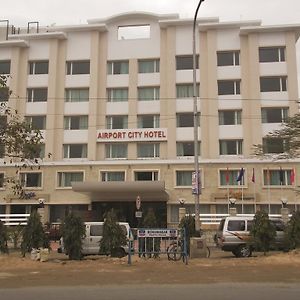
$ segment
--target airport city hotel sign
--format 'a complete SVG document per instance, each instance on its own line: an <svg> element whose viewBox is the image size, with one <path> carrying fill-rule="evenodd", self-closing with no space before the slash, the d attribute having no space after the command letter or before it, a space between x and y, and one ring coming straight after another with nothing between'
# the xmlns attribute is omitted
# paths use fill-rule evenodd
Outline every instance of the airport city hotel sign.
<svg viewBox="0 0 300 300"><path fill-rule="evenodd" d="M142 129L111 129L97 130L97 142L129 142L150 141L167 141L167 128L144 128Z"/></svg>

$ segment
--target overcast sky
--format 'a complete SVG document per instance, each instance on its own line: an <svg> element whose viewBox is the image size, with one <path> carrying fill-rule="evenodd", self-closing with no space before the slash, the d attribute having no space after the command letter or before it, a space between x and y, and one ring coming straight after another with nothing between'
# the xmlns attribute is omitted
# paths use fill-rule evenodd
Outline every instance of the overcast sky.
<svg viewBox="0 0 300 300"><path fill-rule="evenodd" d="M196 8L199 0L13 0L7 1L1 0L0 19L9 19L10 23L16 26L27 26L27 22L34 21L39 21L41 26L56 23L57 25L76 24L82 24L86 23L88 19L103 18L113 15L130 11L147 11L157 13L179 13L181 18L193 17ZM220 21L259 19L263 20L263 24L277 24L300 23L300 0L205 0L201 5L199 12L198 17L220 17Z"/></svg>

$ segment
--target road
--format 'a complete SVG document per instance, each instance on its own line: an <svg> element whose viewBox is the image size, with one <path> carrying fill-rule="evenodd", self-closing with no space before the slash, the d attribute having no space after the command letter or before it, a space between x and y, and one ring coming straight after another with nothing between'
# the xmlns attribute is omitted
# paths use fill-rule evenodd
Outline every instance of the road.
<svg viewBox="0 0 300 300"><path fill-rule="evenodd" d="M143 285L101 286L58 287L40 287L13 289L0 289L1 299L20 300L33 300L37 299L50 300L80 300L84 299L89 300L136 300L154 300L158 299L167 300L197 299L214 300L218 299L227 300L241 299L246 300L260 299L269 300L280 300L284 299L293 300L299 300L300 290L300 284L285 284L233 283L221 283L219 284L202 284L180 285L176 284L168 285Z"/></svg>

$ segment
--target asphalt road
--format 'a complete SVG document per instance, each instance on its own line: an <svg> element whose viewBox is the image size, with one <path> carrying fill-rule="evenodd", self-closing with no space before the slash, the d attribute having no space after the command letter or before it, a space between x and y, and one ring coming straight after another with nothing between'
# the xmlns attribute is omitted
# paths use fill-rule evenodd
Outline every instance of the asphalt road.
<svg viewBox="0 0 300 300"><path fill-rule="evenodd" d="M196 299L214 300L218 299L225 300L232 300L236 299L249 300L278 300L286 299L291 300L299 300L300 290L300 284L285 284L233 283L221 283L219 284L165 285L153 285L107 286L99 287L95 286L89 287L85 286L69 287L40 287L13 289L0 289L0 299L19 300L33 300L37 299L50 300L80 300L84 299L89 300L140 300L180 300L187 299L191 300Z"/></svg>

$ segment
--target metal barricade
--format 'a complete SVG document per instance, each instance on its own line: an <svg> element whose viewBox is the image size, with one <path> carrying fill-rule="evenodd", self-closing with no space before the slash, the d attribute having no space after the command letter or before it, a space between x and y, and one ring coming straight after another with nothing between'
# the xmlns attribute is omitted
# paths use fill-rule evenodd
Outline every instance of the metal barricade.
<svg viewBox="0 0 300 300"><path fill-rule="evenodd" d="M136 254L140 257L151 258L151 257L156 258L166 254L169 260L177 261L182 260L186 264L188 264L188 259L187 242L185 229L153 228L141 228L137 230L137 236L135 241L130 241L128 256L128 264L131 264L131 256Z"/></svg>

